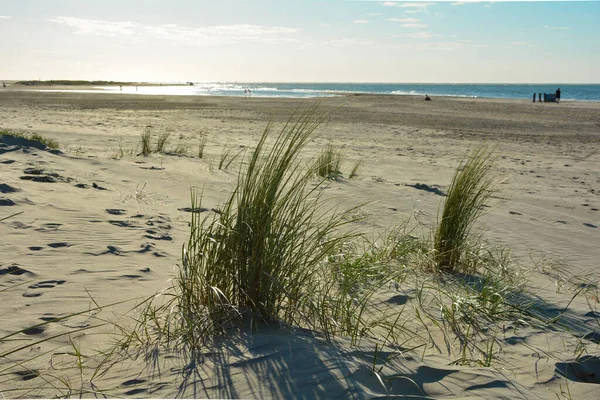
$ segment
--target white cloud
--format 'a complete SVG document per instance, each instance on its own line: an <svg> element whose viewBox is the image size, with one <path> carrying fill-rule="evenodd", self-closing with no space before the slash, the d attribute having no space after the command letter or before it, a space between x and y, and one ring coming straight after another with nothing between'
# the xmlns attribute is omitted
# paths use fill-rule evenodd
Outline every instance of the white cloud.
<svg viewBox="0 0 600 400"><path fill-rule="evenodd" d="M112 36L123 35L128 36L137 34L142 25L131 22L114 22L95 20L91 20L68 17L56 17L58 18L48 20L52 22L70 27L74 29L76 34L87 34L107 36Z"/></svg>
<svg viewBox="0 0 600 400"><path fill-rule="evenodd" d="M380 16L384 14L379 13L369 13L366 15L371 16Z"/></svg>
<svg viewBox="0 0 600 400"><path fill-rule="evenodd" d="M0 15L0 19L9 19L12 18L8 16L4 16Z"/></svg>
<svg viewBox="0 0 600 400"><path fill-rule="evenodd" d="M401 25L406 28L426 28L427 26L426 24L412 23L409 23Z"/></svg>
<svg viewBox="0 0 600 400"><path fill-rule="evenodd" d="M413 18L390 18L387 20L393 22L410 23L414 23L419 22L419 19Z"/></svg>
<svg viewBox="0 0 600 400"><path fill-rule="evenodd" d="M402 44L395 45L394 47L398 49L431 49L445 51L455 51L467 48L485 48L489 46L485 44L471 44L463 43L458 41L434 42L427 41L423 41L418 43Z"/></svg>
<svg viewBox="0 0 600 400"><path fill-rule="evenodd" d="M321 42L321 45L326 46L349 46L368 45L372 45L374 41L366 40L362 40L351 38L341 38L339 39L334 39L323 42Z"/></svg>
<svg viewBox="0 0 600 400"><path fill-rule="evenodd" d="M387 1L379 4L382 4L380 5L387 6L395 6L399 3L391 1Z"/></svg>
<svg viewBox="0 0 600 400"><path fill-rule="evenodd" d="M146 37L205 45L223 44L242 41L265 42L284 41L288 42L295 41L288 37L300 29L284 27L265 27L246 24L215 26L211 26L196 28L181 26L174 24L168 24L156 26L146 25L133 22L115 22L83 19L68 17L57 17L48 21L72 28L75 34L103 36L124 36L133 37L137 39Z"/></svg>
<svg viewBox="0 0 600 400"><path fill-rule="evenodd" d="M452 6L460 6L466 4L466 2L462 1L459 1L451 3Z"/></svg>
<svg viewBox="0 0 600 400"><path fill-rule="evenodd" d="M434 5L436 3L428 2L419 2L415 3L403 3L399 5L398 6L398 7L405 8L411 8L426 9L430 6Z"/></svg>
<svg viewBox="0 0 600 400"><path fill-rule="evenodd" d="M402 37L412 38L419 39L423 39L427 40L433 37L440 37L441 35L429 33L430 32L419 32L415 33L402 35Z"/></svg>
<svg viewBox="0 0 600 400"><path fill-rule="evenodd" d="M544 26L546 29L561 30L568 30L571 28L564 26L550 26L546 25Z"/></svg>
<svg viewBox="0 0 600 400"><path fill-rule="evenodd" d="M360 24L367 24L368 22L368 20L365 20L362 19L358 20L354 20L353 23Z"/></svg>

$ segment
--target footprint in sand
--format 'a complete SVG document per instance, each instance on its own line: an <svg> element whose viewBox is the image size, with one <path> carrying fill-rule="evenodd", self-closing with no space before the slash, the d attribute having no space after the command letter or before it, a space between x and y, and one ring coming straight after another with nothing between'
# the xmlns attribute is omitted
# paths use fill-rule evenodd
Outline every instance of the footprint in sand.
<svg viewBox="0 0 600 400"><path fill-rule="evenodd" d="M583 225L591 228L596 228L599 227L595 225L590 223L583 223Z"/></svg>
<svg viewBox="0 0 600 400"><path fill-rule="evenodd" d="M124 221L112 220L107 221L114 226L129 228L137 228L140 226L135 223L130 221Z"/></svg>
<svg viewBox="0 0 600 400"><path fill-rule="evenodd" d="M16 265L12 265L6 268L0 269L0 276L5 275L14 275L16 276L25 275L35 276L35 274L30 271L23 269Z"/></svg>
<svg viewBox="0 0 600 400"><path fill-rule="evenodd" d="M45 327L40 326L36 326L34 327L28 328L22 331L25 335L35 335L43 333L45 331Z"/></svg>
<svg viewBox="0 0 600 400"><path fill-rule="evenodd" d="M32 285L28 287L34 289L49 288L53 288L66 282L66 280L45 280L47 281L42 281Z"/></svg>
<svg viewBox="0 0 600 400"><path fill-rule="evenodd" d="M39 371L35 370L29 370L25 371L22 371L12 372L12 374L17 376L20 380L24 381L27 381L36 378L40 375Z"/></svg>
<svg viewBox="0 0 600 400"><path fill-rule="evenodd" d="M161 233L163 234L157 234L153 236L154 235L150 234L144 235L144 237L149 239L156 240L161 240L172 241L173 239L170 235L166 233ZM146 232L152 231L153 232L152 230L147 230Z"/></svg>
<svg viewBox="0 0 600 400"><path fill-rule="evenodd" d="M126 211L127 210L121 209L106 209L106 212L112 215L124 215Z"/></svg>
<svg viewBox="0 0 600 400"><path fill-rule="evenodd" d="M41 225L40 228L34 229L37 231L43 232L46 231L56 231L63 224L57 223L47 223Z"/></svg>
<svg viewBox="0 0 600 400"><path fill-rule="evenodd" d="M56 243L52 243L46 244L50 247L53 248L57 248L70 247L71 245L65 242L54 242Z"/></svg>
<svg viewBox="0 0 600 400"><path fill-rule="evenodd" d="M43 250L42 249L44 248L41 246L31 246L27 248L30 250L35 251Z"/></svg>
<svg viewBox="0 0 600 400"><path fill-rule="evenodd" d="M596 372L600 370L600 356L585 355L572 362L560 362L555 364L555 369L557 373L572 381L578 382L593 383L600 384L600 375Z"/></svg>
<svg viewBox="0 0 600 400"><path fill-rule="evenodd" d="M0 193L6 194L4 193L11 193L18 192L21 190L7 184L0 184Z"/></svg>
<svg viewBox="0 0 600 400"><path fill-rule="evenodd" d="M45 280L47 281L42 281L32 285L27 288L37 290L40 289L51 289L63 284L67 281L65 280ZM42 292L36 292L30 293L26 292L21 296L30 298L35 297L39 297L44 293Z"/></svg>
<svg viewBox="0 0 600 400"><path fill-rule="evenodd" d="M17 204L15 203L11 199L5 198L1 198L0 196L0 206L13 206Z"/></svg>

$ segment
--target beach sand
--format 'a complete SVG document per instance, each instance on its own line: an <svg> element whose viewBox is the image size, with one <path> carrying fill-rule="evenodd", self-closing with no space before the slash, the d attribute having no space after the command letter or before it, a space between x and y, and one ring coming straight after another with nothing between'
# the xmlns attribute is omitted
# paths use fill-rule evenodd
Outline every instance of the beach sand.
<svg viewBox="0 0 600 400"><path fill-rule="evenodd" d="M497 337L504 345L492 368L449 365L457 354L429 346L425 358L422 348L403 353L387 362L380 374L399 377L383 386L371 371L373 346L367 339L357 350L343 337L329 345L303 330L269 328L254 334L242 332L225 339L199 362L200 368L182 386L181 369L163 366L160 376L139 358L120 363L94 382L111 397L135 397L354 398L404 394L418 397L535 398L600 397L600 316L597 286L571 300L584 282L600 280L600 102L563 102L558 105L516 100L438 98L425 102L421 97L352 95L320 99L320 110L332 112L303 153L307 160L328 144L343 146L347 162L341 167L346 176L355 161L365 160L358 178L330 183L324 196L345 207L361 205L361 230L373 237L417 214L423 236L436 223L438 210L455 171L467 151L483 144L493 145L498 156L494 171L505 179L479 224L489 242L512 249L513 257L530 272L529 290L547 301L549 318L561 312L571 332L561 329L509 326ZM0 337L50 319L121 301L130 301L101 310L112 319L126 322L136 302L170 286L180 263L182 246L189 234L191 186L202 190L206 215L215 214L236 183L242 157L235 159L226 171L217 169L224 148L232 148L232 154L254 147L269 120L279 128L300 104L311 105L315 100L256 98L161 96L33 92L27 91L0 91L0 128L40 134L59 141L61 153L7 145L0 147L0 218L22 212L0 223ZM80 329L95 323L88 313L12 336L10 342L0 343L0 350L27 345L25 349L0 361L0 391L7 399L18 395L50 397L59 393L60 381L45 382L13 365L39 355L27 365L38 371L50 369L55 377L74 365L62 352L74 351L67 337L50 338L69 329ZM163 155L138 156L141 132L147 127L172 130L170 146L189 142L191 156ZM70 335L86 355L111 344L107 326ZM549 259L564 264L568 276L541 273ZM203 159L195 157L201 137L207 138ZM391 290L377 294L381 302L398 295ZM44 390L10 391L38 385ZM585 367L576 362L579 356L588 357ZM574 372L560 373L567 365ZM81 382L76 371L72 382ZM89 386L89 372L82 381Z"/></svg>

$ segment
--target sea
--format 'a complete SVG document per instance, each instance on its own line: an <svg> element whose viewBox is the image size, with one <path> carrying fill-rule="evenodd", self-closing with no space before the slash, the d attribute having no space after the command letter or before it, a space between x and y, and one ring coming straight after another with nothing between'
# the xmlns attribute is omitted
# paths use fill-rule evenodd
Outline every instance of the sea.
<svg viewBox="0 0 600 400"><path fill-rule="evenodd" d="M71 92L94 92L101 91L118 94L163 95L232 96L303 98L330 97L354 93L365 94L406 95L438 97L447 97L514 99L532 99L534 93L555 93L557 88L561 88L561 100L594 101L600 101L600 84L483 84L423 83L308 83L232 82L226 83L217 82L213 83L170 84L166 83L153 85L135 86L100 86L90 90L67 90ZM63 91L50 89L45 91Z"/></svg>

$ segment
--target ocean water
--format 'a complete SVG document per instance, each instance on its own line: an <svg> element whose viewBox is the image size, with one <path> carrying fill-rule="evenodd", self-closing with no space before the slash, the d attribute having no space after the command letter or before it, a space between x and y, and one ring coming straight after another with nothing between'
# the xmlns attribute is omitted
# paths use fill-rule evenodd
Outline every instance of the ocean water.
<svg viewBox="0 0 600 400"><path fill-rule="evenodd" d="M555 93L557 88L561 87L561 100L600 101L600 84L437 84L347 83L237 83L198 83L191 85L175 86L167 84L152 86L125 86L121 89L114 86L95 88L104 92L155 95L203 95L226 96L248 96L245 90L250 90L249 96L256 97L279 97L298 98L325 97L351 93L380 94L396 95L445 96L472 98L489 98L522 99L531 100L534 93ZM76 90L80 92L93 92L86 90Z"/></svg>

